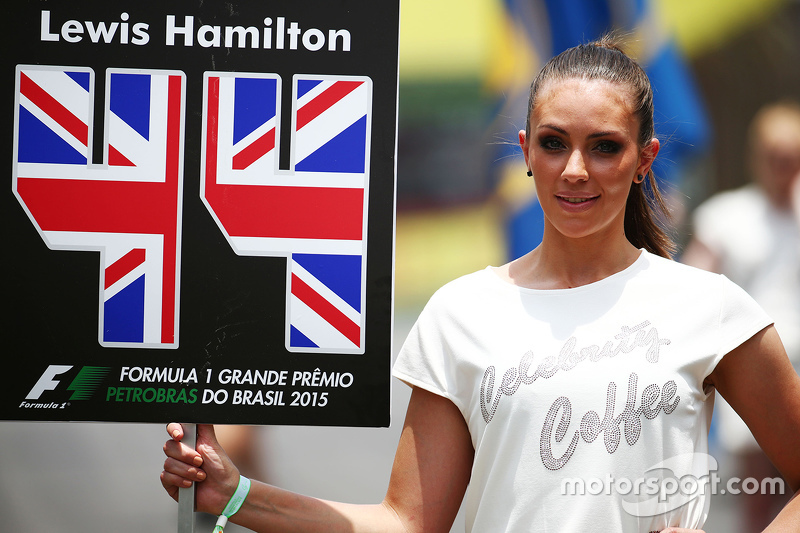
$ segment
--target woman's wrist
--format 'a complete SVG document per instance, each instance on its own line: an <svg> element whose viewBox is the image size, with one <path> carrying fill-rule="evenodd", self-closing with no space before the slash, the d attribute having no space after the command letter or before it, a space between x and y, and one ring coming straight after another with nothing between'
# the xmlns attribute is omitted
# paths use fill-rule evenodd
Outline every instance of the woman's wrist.
<svg viewBox="0 0 800 533"><path fill-rule="evenodd" d="M220 514L215 526L214 533L221 533L227 523L228 519L238 512L248 495L251 487L251 481L240 474L237 487Z"/></svg>
<svg viewBox="0 0 800 533"><path fill-rule="evenodd" d="M241 475L237 468L235 473L216 483L208 488L213 490L206 496L212 498L207 501L205 512L216 515L220 515L224 510L228 503L235 494L240 481Z"/></svg>

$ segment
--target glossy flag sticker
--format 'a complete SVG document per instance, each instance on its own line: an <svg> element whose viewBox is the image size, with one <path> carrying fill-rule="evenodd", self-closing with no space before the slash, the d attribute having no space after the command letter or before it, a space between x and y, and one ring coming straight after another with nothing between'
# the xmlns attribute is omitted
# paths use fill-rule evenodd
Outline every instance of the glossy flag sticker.
<svg viewBox="0 0 800 533"><path fill-rule="evenodd" d="M94 98L94 72L82 67L16 66L13 191L46 245L53 250L100 251L99 341L102 346L144 348L178 348L180 244L181 236L185 79L181 71L109 69L106 74L104 165L91 164L92 114Z"/></svg>
<svg viewBox="0 0 800 533"><path fill-rule="evenodd" d="M293 77L291 159L289 170L279 170L281 78L274 74L256 74L207 72L204 77L203 158L201 196L235 253L246 256L278 256L287 258L286 349L294 352L364 353L365 317L366 228L372 107L372 81L366 77L297 75Z"/></svg>

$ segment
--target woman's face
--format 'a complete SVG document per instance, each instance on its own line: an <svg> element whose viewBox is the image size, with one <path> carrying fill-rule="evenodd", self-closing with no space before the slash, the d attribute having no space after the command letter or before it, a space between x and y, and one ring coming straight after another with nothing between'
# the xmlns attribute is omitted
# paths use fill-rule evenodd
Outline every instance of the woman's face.
<svg viewBox="0 0 800 533"><path fill-rule="evenodd" d="M530 118L530 138L520 131L520 141L528 167L533 173L538 197L545 215L545 237L554 230L568 238L624 236L624 211L630 187L637 175L646 175L659 147L656 139L643 149L638 144L639 123L633 112L632 97L626 87L601 80L568 79L546 83L541 89Z"/></svg>

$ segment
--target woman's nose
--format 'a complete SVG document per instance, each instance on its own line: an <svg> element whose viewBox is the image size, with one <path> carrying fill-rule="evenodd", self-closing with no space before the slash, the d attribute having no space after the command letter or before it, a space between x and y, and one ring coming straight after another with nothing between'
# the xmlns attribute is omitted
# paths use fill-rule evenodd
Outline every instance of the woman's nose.
<svg viewBox="0 0 800 533"><path fill-rule="evenodd" d="M585 181L588 180L588 175L583 156L580 150L574 150L571 154L562 175L566 179L572 181L581 180Z"/></svg>

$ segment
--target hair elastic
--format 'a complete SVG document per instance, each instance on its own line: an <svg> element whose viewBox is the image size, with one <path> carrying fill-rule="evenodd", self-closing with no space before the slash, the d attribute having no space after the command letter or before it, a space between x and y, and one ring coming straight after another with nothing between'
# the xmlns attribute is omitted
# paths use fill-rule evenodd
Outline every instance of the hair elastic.
<svg viewBox="0 0 800 533"><path fill-rule="evenodd" d="M219 517L214 528L213 533L222 533L224 528L227 523L229 518L235 514L240 508L249 493L251 482L248 478L241 475L236 490Z"/></svg>

